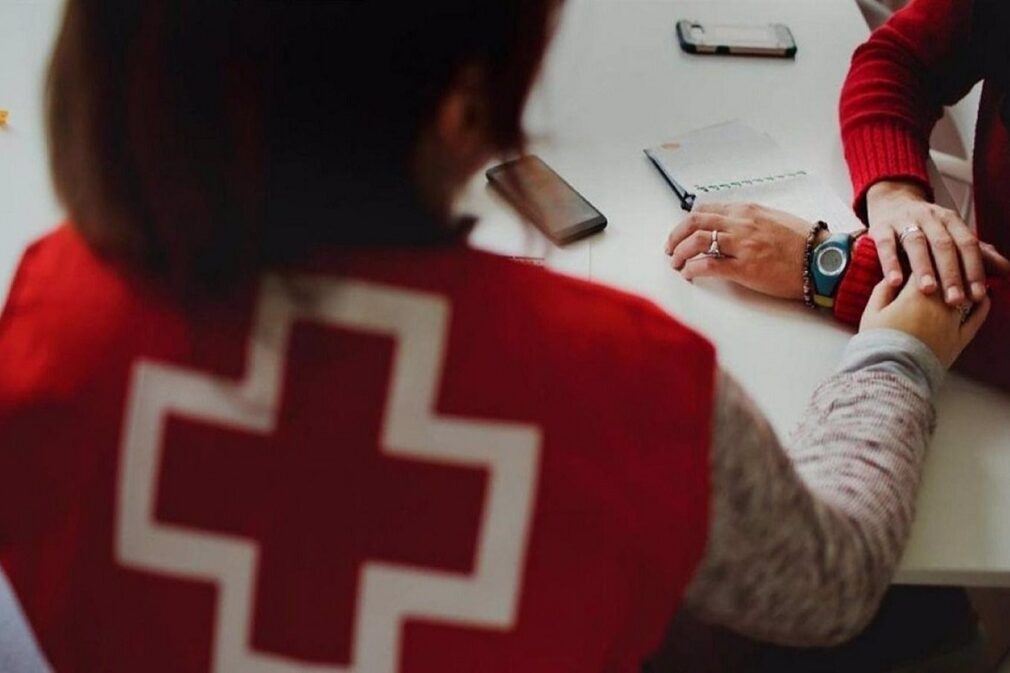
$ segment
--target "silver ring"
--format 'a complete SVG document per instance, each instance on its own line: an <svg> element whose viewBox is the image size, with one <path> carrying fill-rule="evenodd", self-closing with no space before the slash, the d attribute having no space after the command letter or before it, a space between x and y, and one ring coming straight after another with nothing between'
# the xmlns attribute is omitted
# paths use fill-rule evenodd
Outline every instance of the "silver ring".
<svg viewBox="0 0 1010 673"><path fill-rule="evenodd" d="M716 229L711 232L711 242L707 251L703 254L708 257L718 259L724 257L719 245L718 237L719 233Z"/></svg>
<svg viewBox="0 0 1010 673"><path fill-rule="evenodd" d="M902 245L906 237L914 233L922 233L921 228L917 225L909 225L904 228L899 235L898 240L899 245Z"/></svg>

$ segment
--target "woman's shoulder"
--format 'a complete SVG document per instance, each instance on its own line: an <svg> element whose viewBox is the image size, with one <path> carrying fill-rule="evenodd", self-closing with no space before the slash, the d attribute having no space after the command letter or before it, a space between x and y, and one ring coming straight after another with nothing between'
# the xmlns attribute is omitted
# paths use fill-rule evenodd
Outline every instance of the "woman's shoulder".
<svg viewBox="0 0 1010 673"><path fill-rule="evenodd" d="M125 355L142 332L165 328L164 324L158 325L161 310L151 302L144 301L136 286L116 268L95 254L70 224L63 224L29 246L23 254L0 317L0 362L5 363L0 383L0 404L39 395L63 397L78 389L96 369L109 366L117 354Z"/></svg>
<svg viewBox="0 0 1010 673"><path fill-rule="evenodd" d="M9 292L3 317L23 309L51 303L58 300L62 293L69 291L77 298L86 300L91 295L98 294L104 298L115 299L107 293L122 283L112 268L92 251L82 237L70 223L63 223L28 246L22 256Z"/></svg>

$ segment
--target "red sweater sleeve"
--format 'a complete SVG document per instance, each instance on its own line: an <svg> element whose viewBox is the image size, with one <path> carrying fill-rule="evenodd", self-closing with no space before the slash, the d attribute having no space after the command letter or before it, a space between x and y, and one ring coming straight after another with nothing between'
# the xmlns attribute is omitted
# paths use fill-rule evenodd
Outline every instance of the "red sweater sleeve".
<svg viewBox="0 0 1010 673"><path fill-rule="evenodd" d="M973 32L973 0L914 0L857 49L841 95L840 112L843 144L854 187L856 212L865 218L865 194L871 185L883 179L911 179L929 190L926 168L929 136L944 107L962 98L982 76L981 42ZM1010 391L1010 359L992 356L1005 352L1006 335L1010 333L1010 284L995 282L989 291L994 304L988 321L957 363L959 372ZM874 243L868 235L856 242L850 267L837 292L834 314L839 321L858 326L873 287L883 278Z"/></svg>
<svg viewBox="0 0 1010 673"><path fill-rule="evenodd" d="M913 0L856 50L841 96L840 115L843 144L853 183L856 211L865 217L865 192L871 185L883 179L903 179L916 181L929 190L926 168L929 136L945 105L960 100L981 77L972 39L972 0Z"/></svg>
<svg viewBox="0 0 1010 673"><path fill-rule="evenodd" d="M858 238L854 245L850 265L838 289L833 310L835 318L840 321L857 327L873 289L883 278L883 274L874 241L865 235Z"/></svg>
<svg viewBox="0 0 1010 673"><path fill-rule="evenodd" d="M941 115L943 106L962 97L980 77L972 43L972 0L913 0L856 50L841 96L840 113L843 144L854 188L856 210L865 220L865 194L871 185L883 179L912 179L930 190L926 168L929 138L932 128ZM834 314L842 322L857 326L874 285L883 278L874 243L869 237L862 237L855 247L851 266L837 293Z"/></svg>

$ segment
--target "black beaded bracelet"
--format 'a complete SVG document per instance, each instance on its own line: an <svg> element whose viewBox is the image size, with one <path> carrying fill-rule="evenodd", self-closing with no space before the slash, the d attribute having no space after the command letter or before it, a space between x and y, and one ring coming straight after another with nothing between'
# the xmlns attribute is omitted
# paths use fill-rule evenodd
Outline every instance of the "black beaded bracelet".
<svg viewBox="0 0 1010 673"><path fill-rule="evenodd" d="M811 308L816 308L810 269L811 265L812 256L817 237L820 232L828 230L828 226L824 221L819 221L811 227L806 240L802 272L803 290L803 296L805 305Z"/></svg>

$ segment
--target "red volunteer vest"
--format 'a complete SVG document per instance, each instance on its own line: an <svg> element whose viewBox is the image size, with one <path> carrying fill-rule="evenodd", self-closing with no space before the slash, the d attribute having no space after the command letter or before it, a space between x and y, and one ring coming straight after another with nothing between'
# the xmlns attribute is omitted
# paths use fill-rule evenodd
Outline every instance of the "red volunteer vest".
<svg viewBox="0 0 1010 673"><path fill-rule="evenodd" d="M714 356L710 345L645 301L457 245L434 249L346 253L296 277L266 278L248 299L195 317L129 281L95 258L72 229L65 226L30 248L17 274L0 326L0 559L47 657L57 671L174 673L366 671L370 673L636 671L657 644L702 553L707 531L708 471Z"/></svg>

